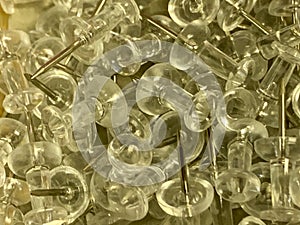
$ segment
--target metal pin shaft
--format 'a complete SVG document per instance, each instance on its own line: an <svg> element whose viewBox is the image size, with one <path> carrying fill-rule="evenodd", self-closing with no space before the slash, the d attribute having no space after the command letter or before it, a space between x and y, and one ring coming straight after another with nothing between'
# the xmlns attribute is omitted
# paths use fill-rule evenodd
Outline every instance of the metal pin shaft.
<svg viewBox="0 0 300 225"><path fill-rule="evenodd" d="M85 41L81 39L79 39L75 41L66 48L64 49L51 59L48 61L43 65L35 72L31 78L31 79L35 79L36 78L42 74L46 72L50 69L55 65L68 56L73 52L80 47L85 44Z"/></svg>
<svg viewBox="0 0 300 225"><path fill-rule="evenodd" d="M32 112L29 112L26 108L25 110L25 114L26 122L27 126L28 136L30 143L36 142L35 141L35 129L34 129L35 127L32 116Z"/></svg>
<svg viewBox="0 0 300 225"><path fill-rule="evenodd" d="M298 24L299 22L299 18L300 20L299 15L299 11L298 13L299 7L299 0L292 0L292 4L294 5L292 16L293 22L293 24Z"/></svg>
<svg viewBox="0 0 300 225"><path fill-rule="evenodd" d="M94 11L91 16L91 18L98 14L103 8L107 1L108 0L102 0L98 1L97 5Z"/></svg>
<svg viewBox="0 0 300 225"><path fill-rule="evenodd" d="M87 165L83 168L83 172L85 172L89 171L92 167L97 161L99 159L104 156L101 154L97 156L97 157L90 161L88 165Z"/></svg>
<svg viewBox="0 0 300 225"><path fill-rule="evenodd" d="M59 63L57 63L54 67L67 73L72 76L75 80L82 77L81 75L66 65Z"/></svg>
<svg viewBox="0 0 300 225"><path fill-rule="evenodd" d="M266 35L270 35L271 31L259 21L252 16L242 8L237 6L230 0L226 0L226 2L232 6L237 9L238 13L244 18L251 23Z"/></svg>
<svg viewBox="0 0 300 225"><path fill-rule="evenodd" d="M245 19L251 23L262 32L266 35L270 35L271 34L271 30L270 30L259 21L252 16L244 10L240 8L239 11L240 15L245 18Z"/></svg>
<svg viewBox="0 0 300 225"><path fill-rule="evenodd" d="M151 24L163 31L165 33L173 39L177 39L182 40L186 47L187 47L191 50L194 50L195 47L193 43L189 42L191 41L182 36L179 36L179 34L173 31L168 27L155 21L151 18L147 16L143 15L142 17L141 15L141 19L145 19L147 21Z"/></svg>
<svg viewBox="0 0 300 225"><path fill-rule="evenodd" d="M216 179L217 177L218 172L217 163L216 155L215 151L214 146L211 139L212 134L212 130L211 130L212 128L211 127L207 129L206 136L206 143L208 147L209 157L209 159L211 163L211 165L213 169L213 178Z"/></svg>
<svg viewBox="0 0 300 225"><path fill-rule="evenodd" d="M64 196L68 194L69 193L69 189L67 188L60 188L58 189L40 189L32 190L30 193L31 195L36 196Z"/></svg>
<svg viewBox="0 0 300 225"><path fill-rule="evenodd" d="M176 136L172 136L167 138L163 140L162 141L159 145L155 146L155 148L161 148L174 143L177 141L177 134Z"/></svg>
<svg viewBox="0 0 300 225"><path fill-rule="evenodd" d="M178 153L179 157L179 163L181 170L181 184L182 192L184 193L186 202L188 205L190 201L189 195L190 193L189 189L188 176L188 166L186 165L184 153L181 143L180 138L180 131L178 131L177 134L177 138L179 145Z"/></svg>
<svg viewBox="0 0 300 225"><path fill-rule="evenodd" d="M144 15L143 14L142 19L146 19L147 21L161 30L171 37L172 39L176 39L182 41L186 47L190 50L196 52L197 54L199 50L197 49L198 47L197 45L196 47L194 43L191 43L191 41L185 37L180 35L177 33L173 31L168 27L162 24L160 24L152 19Z"/></svg>
<svg viewBox="0 0 300 225"><path fill-rule="evenodd" d="M298 13L299 7L299 0L292 0L292 5L293 3L294 7L292 15L293 24L295 24L299 26L296 28L299 32L299 27L300 29L299 24L300 26L299 21L299 11ZM296 68L299 72L300 69L300 66L298 65L297 64ZM296 47L299 51L300 49L300 45L298 45L300 44L296 45Z"/></svg>
<svg viewBox="0 0 300 225"><path fill-rule="evenodd" d="M281 155L284 159L285 155L285 152L286 148L285 144L286 130L286 122L287 124L285 112L286 104L285 99L286 101L285 86L285 80L283 77L280 82L279 97L279 129L280 145Z"/></svg>
<svg viewBox="0 0 300 225"><path fill-rule="evenodd" d="M178 35L167 27L166 27L163 25L158 23L151 18L145 15L143 15L142 14L141 19L145 19L148 22L161 30L171 37L171 38L176 39Z"/></svg>

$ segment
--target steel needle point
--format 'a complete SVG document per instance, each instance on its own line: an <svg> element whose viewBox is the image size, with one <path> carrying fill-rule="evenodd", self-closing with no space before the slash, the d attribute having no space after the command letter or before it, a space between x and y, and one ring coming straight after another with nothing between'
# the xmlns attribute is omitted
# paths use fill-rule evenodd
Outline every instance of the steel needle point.
<svg viewBox="0 0 300 225"><path fill-rule="evenodd" d="M178 155L179 160L179 164L181 169L180 173L181 175L181 187L183 194L184 192L186 204L189 205L190 201L190 195L188 179L188 166L186 165L184 151L181 144L180 137L180 131L178 131L177 134L177 138L179 146L178 151L179 157Z"/></svg>
<svg viewBox="0 0 300 225"><path fill-rule="evenodd" d="M68 56L77 49L86 43L87 40L85 39L79 39L75 41L66 48L60 52L58 54L48 61L43 65L32 75L31 79L35 79L36 78L42 74L46 72L50 69L55 65Z"/></svg>

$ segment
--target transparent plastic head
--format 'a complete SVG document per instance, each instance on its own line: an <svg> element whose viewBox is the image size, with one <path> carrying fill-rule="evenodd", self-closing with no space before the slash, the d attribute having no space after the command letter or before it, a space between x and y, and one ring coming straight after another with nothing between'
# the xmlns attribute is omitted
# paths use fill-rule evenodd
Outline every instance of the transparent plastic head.
<svg viewBox="0 0 300 225"><path fill-rule="evenodd" d="M7 30L3 30L0 32L1 44L4 50L9 54L18 56L22 62L25 59L26 53L30 48L31 47L31 43L29 35L25 32L21 30L9 29Z"/></svg>
<svg viewBox="0 0 300 225"><path fill-rule="evenodd" d="M272 0L268 8L270 14L279 17L287 17L291 16L294 11L300 9L297 9L297 4L295 1L291 0L285 0L281 1L277 0Z"/></svg>
<svg viewBox="0 0 300 225"><path fill-rule="evenodd" d="M152 153L150 145L146 142L139 138L131 135L121 134L114 138L110 143L108 147L108 158L111 164L116 168L127 171L135 170L139 167L149 166L152 161Z"/></svg>
<svg viewBox="0 0 300 225"><path fill-rule="evenodd" d="M7 157L11 152L13 150L20 145L22 145L26 143L28 143L28 137L27 130L25 125L19 121L11 118L1 118L0 121L0 128L1 126L0 133L1 153L3 165L5 165L7 161Z"/></svg>
<svg viewBox="0 0 300 225"><path fill-rule="evenodd" d="M218 12L220 5L220 4L219 0L208 1L198 0L171 0L168 4L168 11L171 17L179 26L184 27L191 22L197 20L202 21L206 21L208 24L212 22L215 18Z"/></svg>
<svg viewBox="0 0 300 225"><path fill-rule="evenodd" d="M89 202L88 189L85 179L80 172L73 168L68 166L58 166L51 170L50 172L51 188L59 188L64 187L69 189L68 193L63 196L57 196L53 198L53 205L56 207L63 207L67 211L68 215L64 219L70 223L71 223L85 211L88 206Z"/></svg>
<svg viewBox="0 0 300 225"><path fill-rule="evenodd" d="M69 127L71 126L65 119L61 110L54 106L49 105L51 106L46 106L43 110L41 114L41 123L42 135L47 141L54 142L60 145L61 146L65 146L70 143L69 136Z"/></svg>
<svg viewBox="0 0 300 225"><path fill-rule="evenodd" d="M62 154L60 146L56 144L49 142L34 142L18 146L8 157L8 165L12 172L17 175L21 177L25 177L26 172L31 168L37 165L45 166L49 168L53 168L61 164L62 158Z"/></svg>
<svg viewBox="0 0 300 225"><path fill-rule="evenodd" d="M261 184L259 178L255 174L250 171L250 167L252 162L252 145L248 141L236 139L228 145L228 169L220 173L217 177L215 184L216 190L219 195L226 200L232 202L241 203L246 202L256 197L259 193Z"/></svg>
<svg viewBox="0 0 300 225"><path fill-rule="evenodd" d="M4 0L0 2L1 7L6 14L13 14L15 11L15 6L14 2L6 0Z"/></svg>
<svg viewBox="0 0 300 225"><path fill-rule="evenodd" d="M224 118L223 111L217 111L217 116L218 120L225 128L233 130L238 130L234 127L237 125L239 119L242 119L247 118L252 119L256 118L258 105L254 96L250 91L244 88L235 88L230 90L229 90L225 93L224 98L224 99L226 106L226 116L224 121Z"/></svg>
<svg viewBox="0 0 300 225"><path fill-rule="evenodd" d="M210 38L211 32L206 21L195 20L189 23L181 30L176 39L176 44L173 45L170 54L170 63L176 68L185 70L185 66L187 68L194 59L195 55L187 49L191 49L196 52L200 50L203 45L204 41ZM183 51L186 51L184 55ZM181 47L184 46L185 48ZM185 58L182 57L185 56Z"/></svg>
<svg viewBox="0 0 300 225"><path fill-rule="evenodd" d="M3 186L4 196L6 196L8 202L16 206L17 207L24 205L30 202L31 201L30 196L29 187L27 182L23 180L9 177L7 177Z"/></svg>
<svg viewBox="0 0 300 225"><path fill-rule="evenodd" d="M242 8L245 12L250 12L255 4L256 0L245 1L247 0L228 0L235 6L233 6L226 1L221 2L220 6L220 10L218 11L217 20L219 25L225 32L227 31L231 31L238 27L238 25L242 23L244 19L239 13L237 9L238 8Z"/></svg>
<svg viewBox="0 0 300 225"><path fill-rule="evenodd" d="M247 56L249 56L256 52L257 52L257 50L256 41L257 37L254 32L252 32L248 30L240 30L240 31L233 32L231 37L233 43L234 49L239 58L241 59Z"/></svg>
<svg viewBox="0 0 300 225"><path fill-rule="evenodd" d="M52 208L39 209L35 209L30 211L26 213L24 217L24 221L25 225L38 225L42 224L53 225L60 225L66 222L67 222L66 219L68 214L66 210L62 207L50 207Z"/></svg>
<svg viewBox="0 0 300 225"><path fill-rule="evenodd" d="M243 218L239 223L238 225L266 225L263 221L258 218L252 216L248 216L244 218Z"/></svg>
<svg viewBox="0 0 300 225"><path fill-rule="evenodd" d="M91 180L91 191L92 195L98 203L105 209L117 214L120 219L133 220L138 220L143 218L147 214L148 208L148 202L147 197L143 191L140 188L124 185L109 181L97 173L95 172Z"/></svg>
<svg viewBox="0 0 300 225"><path fill-rule="evenodd" d="M291 161L295 161L294 162L299 160L299 155L297 149L300 141L299 137L288 137L282 138L284 137L276 136L278 137L273 137L257 139L254 143L254 148L258 156L267 161L269 161L276 158L281 156L282 152L281 143L284 142L286 147L285 151L286 157L289 157Z"/></svg>
<svg viewBox="0 0 300 225"><path fill-rule="evenodd" d="M41 118L41 114L44 108L48 105L53 105L63 112L64 113L68 112L71 108L73 103L75 93L77 86L77 84L73 77L69 74L61 70L56 69L47 72L42 75L39 78L41 82L59 96L58 97L58 98L54 100L49 97L46 97L39 107L34 110L34 114L39 118Z"/></svg>
<svg viewBox="0 0 300 225"><path fill-rule="evenodd" d="M158 164L169 158L170 159L177 158L177 155L175 149L177 149L177 139L176 134L178 130L181 130L181 143L185 151L186 162L191 162L197 158L203 150L204 142L204 135L200 131L200 133L192 131L185 126L184 121L180 118L176 112L171 111L164 114L152 121L151 125L152 129L152 138L151 142L153 146L153 162ZM174 166L178 162L174 161ZM174 140L169 142L166 140L173 140ZM171 164L168 166L171 167Z"/></svg>
<svg viewBox="0 0 300 225"><path fill-rule="evenodd" d="M160 206L167 214L177 217L190 217L195 216L206 210L211 204L213 199L213 189L210 183L204 180L198 178L190 179L189 184L190 191L189 194L189 202L186 202L185 194L182 192L181 183L180 179L177 178L166 182L162 185L156 194L157 199Z"/></svg>
<svg viewBox="0 0 300 225"><path fill-rule="evenodd" d="M186 83L187 77L185 73L179 71L174 67L167 63L159 63L152 66L147 70L146 70L141 78L138 83L136 94L138 100L137 104L141 111L149 115L157 115L162 114L170 110L170 109L166 104L162 104L160 100L161 90L167 86L172 85L173 83L178 85L182 87Z"/></svg>
<svg viewBox="0 0 300 225"><path fill-rule="evenodd" d="M24 220L24 216L21 210L16 207L13 205L8 205L2 204L4 205L0 205L0 222L3 224L20 225L24 225L23 220Z"/></svg>

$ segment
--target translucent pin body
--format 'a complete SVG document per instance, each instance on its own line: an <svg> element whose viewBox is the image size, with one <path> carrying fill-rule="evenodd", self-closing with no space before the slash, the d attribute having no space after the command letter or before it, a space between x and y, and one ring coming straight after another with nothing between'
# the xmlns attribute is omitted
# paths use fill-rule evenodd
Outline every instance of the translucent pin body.
<svg viewBox="0 0 300 225"><path fill-rule="evenodd" d="M114 4L110 4L102 10L99 14L92 18L88 21L84 23L89 26L82 27L77 37L67 48L63 50L42 66L36 71L32 78L33 79L39 76L48 70L53 66L72 53L77 49L82 46L93 41L102 39L112 30L120 24L125 23L133 23L139 20L139 11L137 6L135 2L131 0L125 1L115 1ZM69 35L69 32L64 35Z"/></svg>
<svg viewBox="0 0 300 225"><path fill-rule="evenodd" d="M199 0L173 0L168 2L168 10L171 17L179 26L184 27L189 23L195 20L204 21L208 23L212 22L215 18L217 14L220 4L219 0L210 1L210 2Z"/></svg>
<svg viewBox="0 0 300 225"><path fill-rule="evenodd" d="M91 191L92 195L98 203L100 205L105 209L112 212L113 216L115 216L118 220L123 219L132 221L141 219L147 214L148 208L148 202L147 197L143 191L139 187L129 186L112 182L106 179L99 174L94 173L91 182Z"/></svg>
<svg viewBox="0 0 300 225"><path fill-rule="evenodd" d="M53 205L59 207L65 208L69 215L64 218L69 223L74 221L78 217L87 209L89 201L88 200L88 188L86 182L84 178L80 172L73 168L68 166L58 166L50 171L51 188L69 187L70 191L65 195L57 196L53 197Z"/></svg>

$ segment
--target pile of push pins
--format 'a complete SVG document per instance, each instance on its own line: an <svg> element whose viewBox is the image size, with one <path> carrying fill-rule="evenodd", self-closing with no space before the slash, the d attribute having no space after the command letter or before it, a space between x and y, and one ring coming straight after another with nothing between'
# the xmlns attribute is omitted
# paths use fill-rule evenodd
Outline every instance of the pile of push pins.
<svg viewBox="0 0 300 225"><path fill-rule="evenodd" d="M0 88L3 112L0 121L0 225L148 225L300 225L300 0L62 0L0 0ZM17 14L23 8L32 8L39 16ZM9 23L17 17L27 25Z"/></svg>

